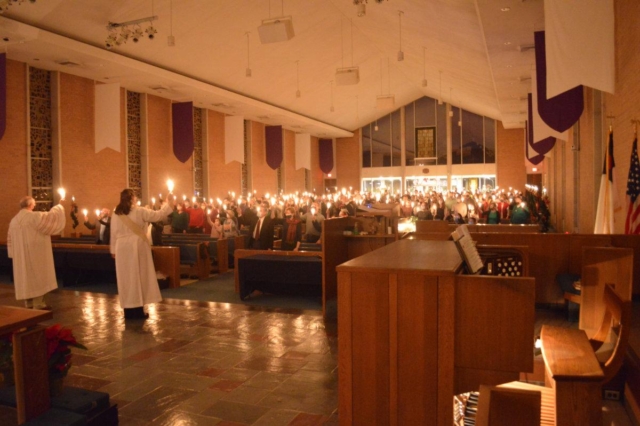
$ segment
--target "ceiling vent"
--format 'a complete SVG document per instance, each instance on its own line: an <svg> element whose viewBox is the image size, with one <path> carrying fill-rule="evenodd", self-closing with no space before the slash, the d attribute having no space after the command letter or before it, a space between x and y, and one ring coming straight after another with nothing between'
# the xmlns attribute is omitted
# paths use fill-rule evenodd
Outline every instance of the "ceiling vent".
<svg viewBox="0 0 640 426"><path fill-rule="evenodd" d="M284 17L262 20L262 25L258 27L258 31L261 43L266 44L287 41L294 37L294 32L291 15Z"/></svg>

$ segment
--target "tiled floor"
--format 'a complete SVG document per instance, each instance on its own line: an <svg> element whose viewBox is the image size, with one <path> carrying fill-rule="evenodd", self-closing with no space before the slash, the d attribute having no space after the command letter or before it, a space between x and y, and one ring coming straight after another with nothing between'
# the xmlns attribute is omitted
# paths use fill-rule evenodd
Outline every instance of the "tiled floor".
<svg viewBox="0 0 640 426"><path fill-rule="evenodd" d="M242 305L170 300L149 307L150 319L125 322L116 296L61 290L50 293L49 303L53 306L54 319L48 323L58 323L71 328L78 339L88 347L88 351L74 350L74 364L66 380L66 384L110 393L112 401L119 403L120 425L338 425L337 404L337 347L336 324L324 322L319 311L263 310ZM576 326L565 321L565 314L552 310L538 310L537 314L536 331L544 324ZM616 419L607 425L628 425L629 420L621 404L609 403L605 409ZM0 285L0 304L18 306L12 286ZM15 418L0 409L0 425L15 423Z"/></svg>
<svg viewBox="0 0 640 426"><path fill-rule="evenodd" d="M337 342L335 325L325 324L320 313L315 311L283 312L276 310L259 310L241 305L176 301L167 300L150 308L150 319L124 322L117 298L113 296L61 290L50 294L49 303L53 306L54 320L50 322L70 327L78 339L88 347L88 351L74 351L74 365L64 383L89 389L108 392L119 407L120 425L306 425L337 424ZM19 306L10 286L0 286L0 304Z"/></svg>

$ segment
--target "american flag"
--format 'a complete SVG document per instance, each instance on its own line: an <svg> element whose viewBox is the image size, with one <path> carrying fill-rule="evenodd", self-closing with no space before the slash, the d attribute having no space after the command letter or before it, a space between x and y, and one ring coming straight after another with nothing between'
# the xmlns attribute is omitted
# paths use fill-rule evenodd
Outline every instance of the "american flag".
<svg viewBox="0 0 640 426"><path fill-rule="evenodd" d="M633 143L631 157L631 161L628 175L627 190L626 192L627 196L628 210L625 225L625 234L640 234L640 163L637 148L637 136Z"/></svg>

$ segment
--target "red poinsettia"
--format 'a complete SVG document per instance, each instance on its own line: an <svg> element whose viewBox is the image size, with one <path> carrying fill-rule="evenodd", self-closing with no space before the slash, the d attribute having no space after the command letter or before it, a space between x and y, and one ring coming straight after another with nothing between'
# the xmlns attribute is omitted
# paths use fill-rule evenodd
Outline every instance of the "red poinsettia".
<svg viewBox="0 0 640 426"><path fill-rule="evenodd" d="M70 329L63 327L59 324L56 324L47 328L45 332L47 347L47 352L49 372L50 377L65 377L71 366L71 359L72 355L70 347L74 347L87 350L87 348L76 340Z"/></svg>

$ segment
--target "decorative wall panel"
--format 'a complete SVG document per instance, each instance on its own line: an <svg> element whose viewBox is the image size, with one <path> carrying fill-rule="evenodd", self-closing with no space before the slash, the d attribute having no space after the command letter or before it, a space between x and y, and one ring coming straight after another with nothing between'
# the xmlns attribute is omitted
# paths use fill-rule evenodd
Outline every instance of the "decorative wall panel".
<svg viewBox="0 0 640 426"><path fill-rule="evenodd" d="M194 145L193 160L194 182L194 189L197 196L202 197L207 195L203 193L204 189L203 151L203 109L194 107L193 110Z"/></svg>
<svg viewBox="0 0 640 426"><path fill-rule="evenodd" d="M141 155L141 148L142 144L141 135L141 110L140 93L127 91L127 147L128 169L128 187L134 190L138 197L141 197L142 180Z"/></svg>
<svg viewBox="0 0 640 426"><path fill-rule="evenodd" d="M43 211L49 210L53 204L53 166L52 133L51 82L51 72L35 68L29 66L29 93L30 143L31 195L36 201L36 210Z"/></svg>

